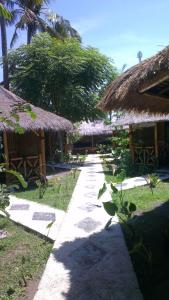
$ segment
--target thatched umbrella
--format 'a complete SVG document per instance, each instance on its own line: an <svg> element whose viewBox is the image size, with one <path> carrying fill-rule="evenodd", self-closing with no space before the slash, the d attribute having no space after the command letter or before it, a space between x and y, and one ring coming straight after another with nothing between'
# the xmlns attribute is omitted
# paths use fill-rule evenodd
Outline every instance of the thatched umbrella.
<svg viewBox="0 0 169 300"><path fill-rule="evenodd" d="M105 111L120 110L134 111L141 112L161 113L165 114L169 113L169 46L163 50L158 53L154 56L150 58L145 60L129 69L116 79L112 83L107 89L104 96L99 104L100 108Z"/></svg>

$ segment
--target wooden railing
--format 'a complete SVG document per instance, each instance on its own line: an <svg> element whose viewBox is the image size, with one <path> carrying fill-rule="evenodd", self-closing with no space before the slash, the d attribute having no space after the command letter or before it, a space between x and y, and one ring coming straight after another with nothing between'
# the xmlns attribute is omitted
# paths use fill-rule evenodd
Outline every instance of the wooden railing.
<svg viewBox="0 0 169 300"><path fill-rule="evenodd" d="M19 172L23 175L26 180L31 180L39 177L40 170L39 169L39 156L37 155L35 156L20 157L14 158L10 158L9 161L9 168L15 170Z"/></svg>
<svg viewBox="0 0 169 300"><path fill-rule="evenodd" d="M140 165L138 164L143 165L154 165L156 162L155 147L151 146L152 147L134 147L134 163Z"/></svg>

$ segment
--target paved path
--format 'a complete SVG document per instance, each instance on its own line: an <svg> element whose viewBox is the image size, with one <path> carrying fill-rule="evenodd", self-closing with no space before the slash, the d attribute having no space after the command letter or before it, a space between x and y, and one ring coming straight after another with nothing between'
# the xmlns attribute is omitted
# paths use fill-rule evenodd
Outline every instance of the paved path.
<svg viewBox="0 0 169 300"><path fill-rule="evenodd" d="M59 229L65 215L65 212L61 210L55 209L46 205L44 205L34 202L22 199L17 198L14 196L10 196L10 205L7 209L10 215L10 219L14 220L14 221L23 225L43 235L48 236L51 240L55 241L57 237ZM52 222L53 220L54 222L50 230L50 232L47 228L47 225Z"/></svg>
<svg viewBox="0 0 169 300"><path fill-rule="evenodd" d="M104 227L109 218L97 199L98 190L103 185L104 177L100 160L97 155L88 155L85 166L82 170L75 188L69 208L54 245L53 251L50 256L43 275L37 292L33 300L143 300L142 296L140 292L136 278L118 221L117 217L114 217L112 227L108 232ZM104 200L109 200L110 197L108 190L104 196Z"/></svg>

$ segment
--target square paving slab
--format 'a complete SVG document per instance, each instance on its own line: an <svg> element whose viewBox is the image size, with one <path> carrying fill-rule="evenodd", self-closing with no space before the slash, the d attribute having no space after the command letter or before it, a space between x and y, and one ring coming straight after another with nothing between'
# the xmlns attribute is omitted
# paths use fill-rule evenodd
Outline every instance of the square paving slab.
<svg viewBox="0 0 169 300"><path fill-rule="evenodd" d="M48 221L54 221L56 220L55 213L38 212L37 213L36 211L33 215L32 220Z"/></svg>
<svg viewBox="0 0 169 300"><path fill-rule="evenodd" d="M11 205L10 210L29 210L29 205L27 204L13 204L15 205Z"/></svg>

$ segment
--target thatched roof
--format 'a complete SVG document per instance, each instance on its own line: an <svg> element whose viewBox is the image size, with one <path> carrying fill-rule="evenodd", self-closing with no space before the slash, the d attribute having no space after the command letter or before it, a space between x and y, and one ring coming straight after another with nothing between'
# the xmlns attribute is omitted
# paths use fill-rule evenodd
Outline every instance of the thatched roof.
<svg viewBox="0 0 169 300"><path fill-rule="evenodd" d="M30 117L27 113L22 110L16 113L19 115L19 122L20 126L26 130L32 130L30 129L36 130L40 129L58 131L67 131L72 130L73 126L71 122L64 118L35 106L34 105L30 105L31 109L36 115L36 116L35 120ZM0 87L0 117L5 117L9 118L16 123L15 119L11 118L10 115L14 108L20 105L22 106L27 104L27 102L22 99L11 92L2 87ZM9 126L8 127L6 123L0 121L0 130L4 130L4 128L9 129L7 130L12 130L13 128Z"/></svg>
<svg viewBox="0 0 169 300"><path fill-rule="evenodd" d="M141 62L141 63L134 66L129 69L116 79L112 83L107 89L104 96L99 104L100 108L105 111L120 110L135 111L140 112L163 113L169 113L169 46L168 46L154 56Z"/></svg>
<svg viewBox="0 0 169 300"><path fill-rule="evenodd" d="M106 125L103 120L99 120L92 122L88 121L88 122L83 121L80 125L77 130L81 136L89 136L106 135L111 135L113 131L114 127L115 126L110 125Z"/></svg>
<svg viewBox="0 0 169 300"><path fill-rule="evenodd" d="M137 113L131 112L133 113L127 113L116 121L116 123L113 123L117 126L118 125L122 126L129 125L143 124L144 125L146 123L154 123L158 122L169 121L169 114L165 115L157 115L146 113Z"/></svg>

